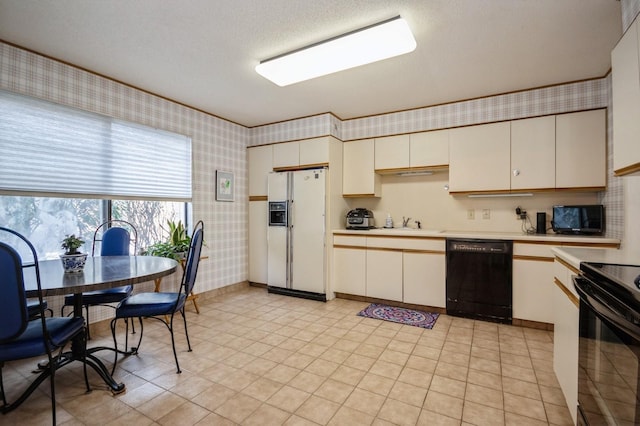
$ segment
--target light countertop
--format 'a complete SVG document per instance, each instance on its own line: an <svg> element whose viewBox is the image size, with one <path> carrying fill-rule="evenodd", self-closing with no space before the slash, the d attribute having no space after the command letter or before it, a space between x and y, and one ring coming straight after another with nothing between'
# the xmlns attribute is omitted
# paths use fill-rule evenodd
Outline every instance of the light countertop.
<svg viewBox="0 0 640 426"><path fill-rule="evenodd" d="M557 247L552 249L552 252L561 259L565 261L578 270L582 261L590 262L617 264L621 264L640 265L640 259L638 256L623 250L596 248Z"/></svg>
<svg viewBox="0 0 640 426"><path fill-rule="evenodd" d="M588 245L589 244L612 244L619 245L621 240L599 236L568 235L558 234L526 234L515 232L496 232L441 230L406 228L393 228L391 229L381 228L366 230L354 230L338 229L333 231L334 234L353 235L360 235L364 236L371 235L392 237L397 236L456 238L489 239L512 240L526 242L538 242L543 241L560 244L567 243L571 244L575 243Z"/></svg>

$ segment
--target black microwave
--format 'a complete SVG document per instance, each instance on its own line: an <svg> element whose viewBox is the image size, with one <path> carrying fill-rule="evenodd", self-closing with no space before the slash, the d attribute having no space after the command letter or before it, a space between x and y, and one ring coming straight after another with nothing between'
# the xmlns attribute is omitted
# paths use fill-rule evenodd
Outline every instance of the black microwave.
<svg viewBox="0 0 640 426"><path fill-rule="evenodd" d="M563 205L553 206L553 211L552 228L555 233L566 234L574 234L601 235L604 231L605 218L603 205L575 205L567 206Z"/></svg>

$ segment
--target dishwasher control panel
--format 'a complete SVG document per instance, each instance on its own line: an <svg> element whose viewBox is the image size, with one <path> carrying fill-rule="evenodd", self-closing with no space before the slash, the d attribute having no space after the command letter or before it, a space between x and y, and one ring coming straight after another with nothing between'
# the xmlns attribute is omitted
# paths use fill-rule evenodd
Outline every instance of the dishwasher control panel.
<svg viewBox="0 0 640 426"><path fill-rule="evenodd" d="M512 245L510 241L482 240L459 240L449 239L447 242L447 250L451 251L462 252L492 253L510 253Z"/></svg>

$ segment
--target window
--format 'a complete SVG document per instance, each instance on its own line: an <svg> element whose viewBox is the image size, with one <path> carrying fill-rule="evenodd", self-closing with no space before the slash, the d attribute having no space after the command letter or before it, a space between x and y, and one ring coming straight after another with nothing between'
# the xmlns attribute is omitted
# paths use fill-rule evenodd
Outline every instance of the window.
<svg viewBox="0 0 640 426"><path fill-rule="evenodd" d="M72 108L49 102L0 90L0 191L25 195L60 194L66 197L77 195L81 198L170 200L187 202L191 200L191 141L189 137Z"/></svg>
<svg viewBox="0 0 640 426"><path fill-rule="evenodd" d="M110 214L113 219L127 220L135 226L138 232L138 249L142 249L155 242L164 240L167 235L163 230L166 226L167 220L181 220L186 223L185 203L177 202L126 200L111 201L105 200L17 196L1 196L0 201L0 224L17 231L26 236L36 248L39 258L44 259L56 259L62 252L60 242L66 235L75 234L86 241L81 250L90 254L93 234L98 225L105 221ZM110 204L111 211L106 210Z"/></svg>
<svg viewBox="0 0 640 426"><path fill-rule="evenodd" d="M5 91L0 90L0 207L0 224L22 233L34 244L41 258L56 258L61 252L60 242L67 234L76 234L86 241L83 251L91 253L91 241L96 227L108 218L128 220L138 229L138 249L166 239L167 220L181 220L186 224L188 204L191 200L191 141L189 137Z"/></svg>

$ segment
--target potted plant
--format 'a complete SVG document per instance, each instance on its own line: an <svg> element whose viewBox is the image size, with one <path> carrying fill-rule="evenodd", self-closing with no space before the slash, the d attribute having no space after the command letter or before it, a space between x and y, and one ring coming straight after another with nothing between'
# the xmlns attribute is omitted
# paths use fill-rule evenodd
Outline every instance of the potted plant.
<svg viewBox="0 0 640 426"><path fill-rule="evenodd" d="M146 255L172 258L178 261L185 258L191 242L191 238L187 233L186 229L182 221L175 222L173 221L167 221L168 229L168 237L166 241L154 243L145 249L144 253Z"/></svg>
<svg viewBox="0 0 640 426"><path fill-rule="evenodd" d="M81 253L77 250L85 243L85 241L75 236L75 233L67 236L61 241L61 246L66 252L60 256L65 273L72 273L81 272L83 269L86 261L87 255L86 253Z"/></svg>

